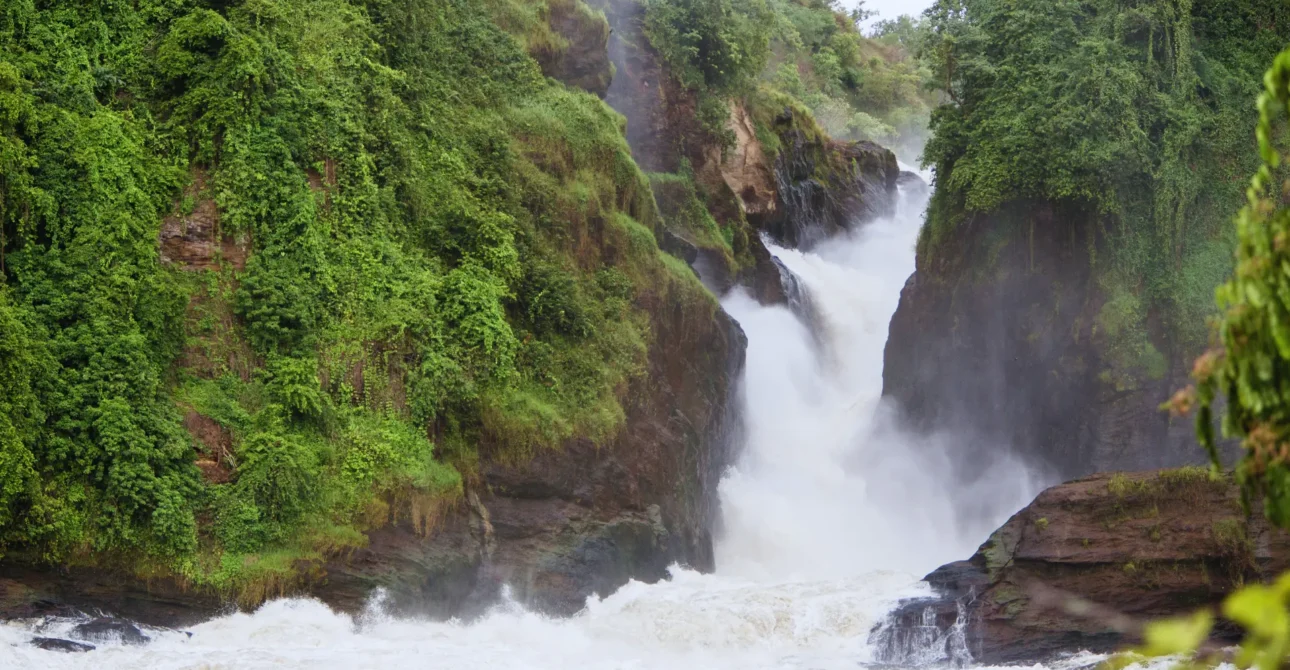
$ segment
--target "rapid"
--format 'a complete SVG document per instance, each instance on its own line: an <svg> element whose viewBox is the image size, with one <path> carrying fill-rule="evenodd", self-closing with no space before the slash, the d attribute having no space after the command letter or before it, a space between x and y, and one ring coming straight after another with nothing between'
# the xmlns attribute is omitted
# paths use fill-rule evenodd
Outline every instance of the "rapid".
<svg viewBox="0 0 1290 670"><path fill-rule="evenodd" d="M763 306L738 290L722 300L748 336L747 365L741 392L746 439L739 461L720 484L723 526L716 550L717 572L706 576L675 566L670 581L649 585L631 582L605 599L591 598L582 612L569 619L549 619L508 600L475 622L432 622L395 618L384 613L379 593L360 616L337 614L312 599L271 601L255 612L226 615L182 632L144 629L154 640L143 647L107 643L84 655L42 651L25 644L34 632L54 638L73 621L0 625L0 668L507 668L529 670L853 668L877 661L869 633L898 600L928 592L919 577L940 564L969 556L988 534L1038 493L1038 481L1019 463L1004 457L984 469L988 478L964 483L955 476L954 435L913 437L902 430L881 399L883 350L902 286L914 270L914 249L926 197L906 196L893 217L873 222L806 252L772 247L771 251L798 280L801 297L794 306Z"/></svg>

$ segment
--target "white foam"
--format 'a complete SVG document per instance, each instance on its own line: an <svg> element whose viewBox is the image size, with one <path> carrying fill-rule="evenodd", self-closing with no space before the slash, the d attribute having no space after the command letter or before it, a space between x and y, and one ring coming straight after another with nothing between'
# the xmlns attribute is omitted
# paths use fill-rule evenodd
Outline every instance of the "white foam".
<svg viewBox="0 0 1290 670"><path fill-rule="evenodd" d="M823 331L818 339L787 307L762 307L741 292L728 296L723 304L749 335L747 369L742 391L748 439L740 461L719 487L726 531L716 547L718 573L709 576L674 568L672 580L652 586L633 582L569 619L553 621L508 602L472 624L417 621L387 617L376 602L359 618L336 614L315 600L271 601L254 613L225 616L180 633L149 631L155 640L138 648L106 643L87 655L44 652L28 645L35 624L0 626L0 668L239 668L411 668L577 670L708 668L720 670L771 668L852 669L871 659L868 634L898 599L929 592L918 577L941 563L967 557L996 525L1031 499L1036 489L1024 469L1005 461L993 470L995 479L972 486L954 483L952 441L910 437L892 423L880 400L883 348L902 285L913 270L914 244L921 217L922 202L905 206L899 214L807 253L771 248L808 289ZM965 518L957 504L970 499L977 512Z"/></svg>

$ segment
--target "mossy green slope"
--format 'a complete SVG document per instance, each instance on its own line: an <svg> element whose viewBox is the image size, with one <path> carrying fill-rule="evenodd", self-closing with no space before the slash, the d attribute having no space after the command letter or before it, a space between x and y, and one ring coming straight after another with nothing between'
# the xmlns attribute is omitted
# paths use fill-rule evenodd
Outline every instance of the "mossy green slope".
<svg viewBox="0 0 1290 670"><path fill-rule="evenodd" d="M658 295L716 306L688 269L658 252L654 199L622 136L622 119L592 96L545 79L519 42L496 25L488 7L468 0L142 0L137 3L16 2L0 11L0 325L0 478L0 549L32 559L121 563L256 598L289 581L300 562L363 543L362 531L404 517L425 528L458 497L481 457L515 461L576 436L605 441L622 428L626 381L643 374L650 330L643 303ZM162 263L157 236L212 204L219 214L209 264ZM197 440L185 428L184 415L215 423L222 438Z"/></svg>

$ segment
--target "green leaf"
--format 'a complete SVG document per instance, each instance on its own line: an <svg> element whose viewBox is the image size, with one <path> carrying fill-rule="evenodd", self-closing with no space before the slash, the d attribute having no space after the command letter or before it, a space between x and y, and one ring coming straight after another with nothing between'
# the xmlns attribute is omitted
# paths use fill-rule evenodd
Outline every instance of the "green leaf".
<svg viewBox="0 0 1290 670"><path fill-rule="evenodd" d="M1140 652L1149 656L1166 656L1194 653L1207 638L1213 625L1213 615L1207 611L1199 611L1191 616L1157 621L1147 625L1144 631L1144 644Z"/></svg>

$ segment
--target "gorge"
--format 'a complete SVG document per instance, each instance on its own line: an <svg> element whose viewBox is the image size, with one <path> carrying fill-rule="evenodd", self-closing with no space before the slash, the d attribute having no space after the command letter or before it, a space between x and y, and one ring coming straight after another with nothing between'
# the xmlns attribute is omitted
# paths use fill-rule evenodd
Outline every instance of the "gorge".
<svg viewBox="0 0 1290 670"><path fill-rule="evenodd" d="M859 28L865 17L824 0L142 0L133 8L21 1L0 18L0 663L4 667L376 667L423 662L466 667L821 668L1029 663L1080 669L1140 638L1140 622L1215 606L1242 584L1270 581L1290 564L1275 497L1279 442L1266 419L1234 414L1216 456L1238 464L1236 477L1209 471L1192 420L1161 411L1162 402L1196 378L1172 403L1176 414L1232 396L1248 414L1279 406L1249 393L1238 351L1265 325L1223 330L1231 369L1204 332L1213 287L1232 274L1230 217L1256 164L1251 107L1263 70L1290 38L1290 12L1275 3L940 0L925 15ZM1132 627L1074 614L1073 595L1133 619ZM1226 621L1211 631L1217 644L1240 639ZM923 170L913 167L927 126L932 132ZM1278 267L1254 257L1235 277Z"/></svg>

